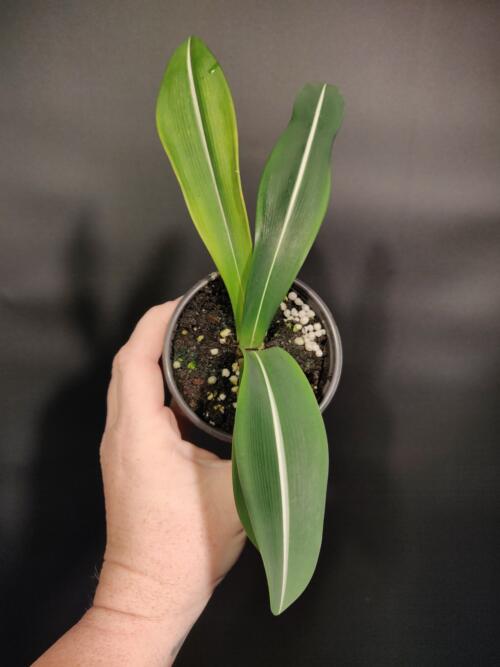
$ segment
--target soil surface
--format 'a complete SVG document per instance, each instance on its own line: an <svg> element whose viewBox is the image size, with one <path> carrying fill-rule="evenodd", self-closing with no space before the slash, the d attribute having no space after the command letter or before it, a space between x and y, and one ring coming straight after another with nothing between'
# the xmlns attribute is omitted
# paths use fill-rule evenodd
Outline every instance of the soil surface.
<svg viewBox="0 0 500 667"><path fill-rule="evenodd" d="M235 337L235 325L228 293L221 278L215 273L214 278L198 291L184 309L178 320L172 346L172 361L176 383L187 404L206 422L231 434L233 430L239 382L239 362L242 356ZM330 363L327 335L316 339L323 356L317 356L315 352L306 350L304 346L294 343L302 332L293 330L293 323L285 319L283 311L279 308L272 322L265 340L265 348L280 346L294 357L306 375L318 400L322 397ZM294 285L293 290L303 302L314 308L314 304L308 304L307 295L298 287ZM317 313L311 324L319 322L324 329L324 324ZM291 308L294 304L287 300L287 307Z"/></svg>

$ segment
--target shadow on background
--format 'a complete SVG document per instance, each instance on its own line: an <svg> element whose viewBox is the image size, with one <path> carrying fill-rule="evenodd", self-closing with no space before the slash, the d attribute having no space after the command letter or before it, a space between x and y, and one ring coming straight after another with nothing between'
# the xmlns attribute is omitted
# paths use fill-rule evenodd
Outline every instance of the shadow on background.
<svg viewBox="0 0 500 667"><path fill-rule="evenodd" d="M81 616L83 610L90 606L102 557L105 537L104 510L98 450L105 419L105 401L113 356L127 339L140 316L151 306L165 301L182 258L181 239L175 235L156 245L125 305L121 317L108 330L104 330L100 313L99 296L91 279L100 259L92 214L85 209L79 216L74 237L68 250L67 277L70 288L70 315L72 324L86 346L88 362L83 369L67 378L48 401L42 413L36 459L32 462L30 515L25 524L31 527L22 550L22 560L18 561L2 600L6 613L2 628L13 652L6 663L11 667L24 667L41 653Z"/></svg>

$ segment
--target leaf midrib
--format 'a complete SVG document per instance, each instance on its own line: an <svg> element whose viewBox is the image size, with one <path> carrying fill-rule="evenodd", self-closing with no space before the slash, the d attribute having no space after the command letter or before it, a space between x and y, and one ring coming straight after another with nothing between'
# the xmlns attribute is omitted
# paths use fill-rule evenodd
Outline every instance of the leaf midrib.
<svg viewBox="0 0 500 667"><path fill-rule="evenodd" d="M280 497L282 513L282 576L279 608L278 613L282 611L285 595L288 575L290 518L289 500L288 477L286 457L282 427L277 405L273 390L263 363L257 352L252 352L255 356L260 368L269 397L274 432L275 436L274 441L276 445L280 486Z"/></svg>
<svg viewBox="0 0 500 667"><path fill-rule="evenodd" d="M292 215L307 165L311 151L324 100L327 84L324 84L321 90L316 107L315 112L302 158L292 192L289 204L286 213L282 229L268 274L261 298L254 324L249 347L253 346L260 315L271 277L287 228L291 219Z"/></svg>
<svg viewBox="0 0 500 667"><path fill-rule="evenodd" d="M242 280L228 224L225 210L223 205L218 182L212 162L207 140L207 135L200 108L197 91L192 68L191 43L191 37L189 37L187 47L187 63L189 86L198 129L199 132L212 179L217 201L219 206L235 267L239 285L240 296L243 291L243 287Z"/></svg>

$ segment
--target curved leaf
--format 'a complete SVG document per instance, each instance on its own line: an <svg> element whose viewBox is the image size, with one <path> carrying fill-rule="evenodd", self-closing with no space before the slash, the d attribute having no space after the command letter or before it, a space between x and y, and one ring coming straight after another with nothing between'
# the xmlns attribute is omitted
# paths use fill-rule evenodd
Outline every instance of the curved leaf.
<svg viewBox="0 0 500 667"><path fill-rule="evenodd" d="M321 544L328 471L328 448L325 429L317 402L309 383L299 366L289 354L280 348L275 347L260 352L246 351L242 380L239 393L233 444L241 490L253 531L264 563L269 589L271 608L274 614L279 614L291 604L305 589L315 569Z"/></svg>
<svg viewBox="0 0 500 667"><path fill-rule="evenodd" d="M258 547L257 542L254 534L249 515L243 495L237 467L235 451L233 447L232 458L232 469L233 491L236 506L240 520L245 530L247 536L257 549Z"/></svg>
<svg viewBox="0 0 500 667"><path fill-rule="evenodd" d="M335 86L323 85L305 85L297 97L289 125L278 141L267 162L260 182L257 202L255 246L248 279L240 341L243 347L254 348L259 346L280 303L296 276L305 259L316 236L327 209L331 187L331 146L342 120L343 100Z"/></svg>
<svg viewBox="0 0 500 667"><path fill-rule="evenodd" d="M247 215L242 193L239 171L237 129L234 107L230 91L222 70L214 56L200 39L191 37L174 52L168 65L158 96L156 114L158 133L181 186L187 206L196 227L215 263L228 289L237 324L241 318L246 273L251 253L251 240Z"/></svg>

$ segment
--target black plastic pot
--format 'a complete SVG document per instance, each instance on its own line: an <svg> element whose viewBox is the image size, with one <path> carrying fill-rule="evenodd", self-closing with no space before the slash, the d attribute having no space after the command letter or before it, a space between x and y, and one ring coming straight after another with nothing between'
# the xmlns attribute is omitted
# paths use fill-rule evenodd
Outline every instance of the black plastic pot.
<svg viewBox="0 0 500 667"><path fill-rule="evenodd" d="M165 338L162 359L165 378L168 388L177 407L186 418L194 425L208 434L220 440L230 442L232 438L230 434L207 423L196 414L188 405L184 399L175 382L172 360L172 344L177 325L178 318L192 297L212 279L215 274L211 274L195 284L183 297L178 304L169 324ZM328 339L330 364L322 398L320 402L320 408L323 412L330 402L339 384L342 366L342 349L340 335L332 314L321 298L308 286L300 280L294 280L294 286L307 295L308 303L317 314L323 323Z"/></svg>

